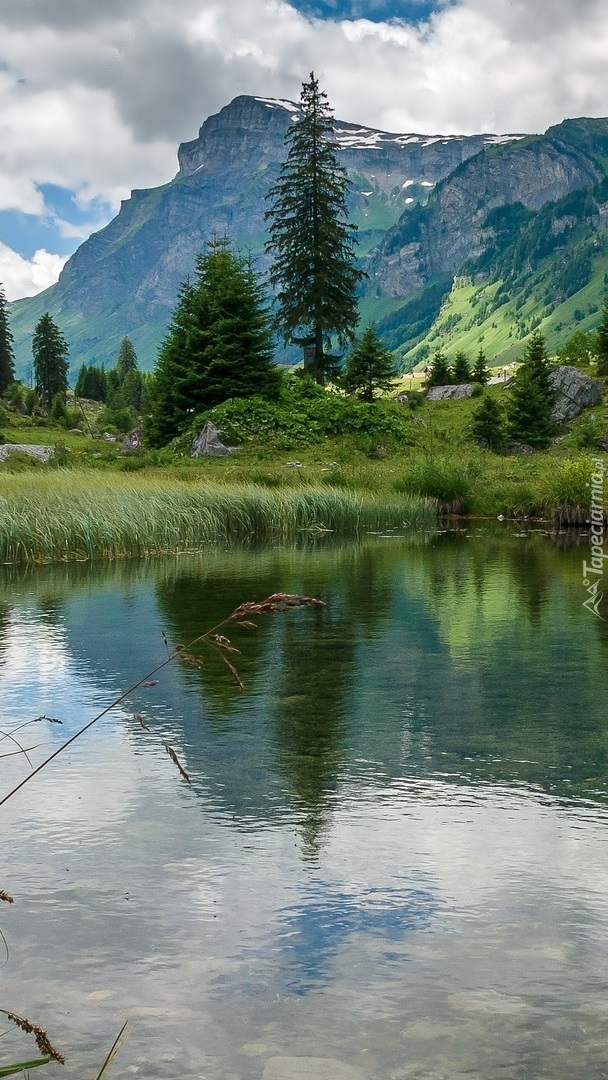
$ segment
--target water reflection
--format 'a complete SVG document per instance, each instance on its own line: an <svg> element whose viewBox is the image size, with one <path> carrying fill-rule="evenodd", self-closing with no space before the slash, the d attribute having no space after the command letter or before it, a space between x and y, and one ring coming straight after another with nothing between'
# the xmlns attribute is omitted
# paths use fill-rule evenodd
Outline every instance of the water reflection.
<svg viewBox="0 0 608 1080"><path fill-rule="evenodd" d="M562 550L543 534L471 527L464 533L312 543L289 549L213 549L191 557L160 562L48 568L0 575L0 697L4 716L61 715L67 735L166 655L161 633L185 642L221 619L237 604L279 590L320 595L327 607L266 620L239 638L244 694L210 656L201 670L174 665L133 702L153 729L176 748L194 781L190 791L174 772L160 741L147 737L121 709L21 794L3 818L3 883L19 897L2 922L12 950L5 978L8 999L43 1019L71 1052L65 1076L72 1080L97 1072L111 1033L129 1016L134 1034L120 1055L123 1075L252 1080L277 1076L277 1060L291 1059L292 1074L321 1075L313 1059L331 1060L335 1076L348 1065L358 1080L400 1080L431 1075L600 1079L605 1066L608 908L605 860L608 778L606 630L580 606L580 550ZM0 760L3 787L24 764ZM64 734L59 729L41 733L40 754Z"/></svg>

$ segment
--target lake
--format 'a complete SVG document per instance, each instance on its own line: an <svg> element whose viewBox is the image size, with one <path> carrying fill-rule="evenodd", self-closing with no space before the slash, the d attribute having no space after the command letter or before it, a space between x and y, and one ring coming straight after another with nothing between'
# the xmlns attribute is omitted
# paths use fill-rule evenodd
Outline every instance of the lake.
<svg viewBox="0 0 608 1080"><path fill-rule="evenodd" d="M323 536L289 547L220 548L167 560L0 570L0 727L17 737L35 764L168 655L165 643L186 643L244 602L281 590L322 598L326 608L258 618L257 630L235 630L242 692L215 654L195 653L203 667L176 661L83 736L3 806L0 886L16 899L0 908L0 925L8 946L2 969L2 1006L40 1022L67 1057L65 1069L53 1064L38 1075L92 1080L125 1019L128 1036L106 1076L204 1080L412 1080L423 1078L598 1080L608 1073L608 624L583 608L582 561L587 549L537 529L470 524L467 529L409 536L386 534L344 544ZM28 772L28 764L6 737L0 747L0 797ZM3 1060L34 1045L13 1035L3 1038ZM170 745L193 782L188 787L164 747Z"/></svg>

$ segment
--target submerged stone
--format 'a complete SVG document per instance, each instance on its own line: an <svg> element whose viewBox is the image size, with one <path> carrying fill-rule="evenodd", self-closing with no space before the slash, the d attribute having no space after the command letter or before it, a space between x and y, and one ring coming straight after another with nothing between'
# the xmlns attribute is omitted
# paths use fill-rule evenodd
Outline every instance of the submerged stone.
<svg viewBox="0 0 608 1080"><path fill-rule="evenodd" d="M336 1059L307 1056L300 1057L274 1057L269 1059L266 1064L263 1075L263 1080L314 1080L359 1080L363 1080L363 1073L359 1070Z"/></svg>

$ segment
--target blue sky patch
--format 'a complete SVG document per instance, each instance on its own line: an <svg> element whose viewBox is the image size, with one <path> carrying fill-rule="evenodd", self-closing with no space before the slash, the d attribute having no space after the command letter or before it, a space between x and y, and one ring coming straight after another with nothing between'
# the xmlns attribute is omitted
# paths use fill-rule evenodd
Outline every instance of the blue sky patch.
<svg viewBox="0 0 608 1080"><path fill-rule="evenodd" d="M75 202L73 193L67 189L53 184L42 184L40 188L47 210L45 218L10 210L0 211L0 241L29 260L37 250L43 248L55 254L71 255L90 232L102 227L114 214L110 206L100 201L82 210ZM86 230L83 235L70 236L64 234L68 231L62 223Z"/></svg>
<svg viewBox="0 0 608 1080"><path fill-rule="evenodd" d="M377 22L399 19L409 23L416 24L427 19L432 13L446 5L433 0L291 0L291 5L304 14L317 18L352 19L364 18Z"/></svg>

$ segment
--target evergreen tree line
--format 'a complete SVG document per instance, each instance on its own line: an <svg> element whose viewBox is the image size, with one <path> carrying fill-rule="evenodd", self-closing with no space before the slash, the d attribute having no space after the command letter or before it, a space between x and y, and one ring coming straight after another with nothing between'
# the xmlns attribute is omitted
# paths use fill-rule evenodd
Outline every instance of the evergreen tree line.
<svg viewBox="0 0 608 1080"><path fill-rule="evenodd" d="M133 427L148 405L153 375L140 372L135 350L130 339L127 335L121 341L115 367L108 370L103 366L83 364L79 370L75 386L76 397L101 402L106 406L99 419L102 426L115 427L121 431L126 431Z"/></svg>
<svg viewBox="0 0 608 1080"><path fill-rule="evenodd" d="M489 375L485 354L481 347L472 367L467 356L462 350L456 353L453 364L450 365L442 349L438 348L434 354L426 376L426 385L430 387L442 385L459 385L474 382L484 385L489 381Z"/></svg>

